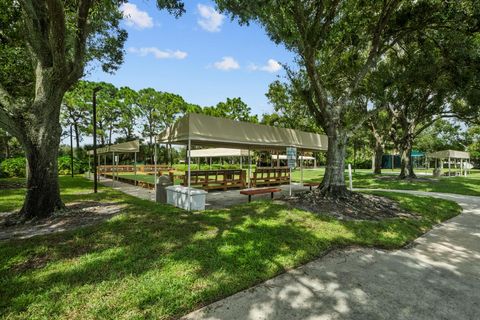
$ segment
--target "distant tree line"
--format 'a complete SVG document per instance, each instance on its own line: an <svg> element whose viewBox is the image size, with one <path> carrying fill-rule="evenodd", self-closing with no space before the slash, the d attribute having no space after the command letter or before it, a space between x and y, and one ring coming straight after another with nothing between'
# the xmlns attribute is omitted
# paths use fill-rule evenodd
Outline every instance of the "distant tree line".
<svg viewBox="0 0 480 320"><path fill-rule="evenodd" d="M111 84L102 82L79 81L70 91L66 92L62 103L61 114L61 122L64 129L64 136L70 134L68 127L72 127L76 149L80 150L80 144L86 136L92 136L93 127L92 118L92 97L93 89L97 87L102 88L97 94L97 145L102 146L142 138L147 146L145 152L149 161L153 161L153 145L156 135L172 124L179 118L189 113L201 113L209 115L243 121L258 122L257 116L252 114L251 108L239 98L228 98L214 106L203 107L187 102L179 95L171 93L158 91L152 88L147 88L136 91L128 87L117 88Z"/></svg>

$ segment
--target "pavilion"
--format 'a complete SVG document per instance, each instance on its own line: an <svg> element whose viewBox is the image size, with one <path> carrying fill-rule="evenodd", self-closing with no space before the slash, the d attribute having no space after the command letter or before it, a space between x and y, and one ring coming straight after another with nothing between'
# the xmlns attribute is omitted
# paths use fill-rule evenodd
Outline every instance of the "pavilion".
<svg viewBox="0 0 480 320"><path fill-rule="evenodd" d="M248 157L248 150L237 149L229 148L208 148L204 149L197 149L191 151L191 158L196 158L198 159L203 158L210 159L209 163L211 167L212 158L236 157L240 158L240 167L241 169L243 164L242 161L243 157Z"/></svg>
<svg viewBox="0 0 480 320"><path fill-rule="evenodd" d="M130 153L134 153L134 171L135 177L137 173L136 166L136 154L139 152L140 144L139 140L133 140L135 141L130 141L116 144L103 147L96 149L98 159L97 163L100 164L100 158L102 154L104 157L104 164L106 168L107 162L107 155L112 154L112 181L116 180L115 179L113 173L117 171L117 179L118 177L118 161L116 161L116 155L118 160L118 154ZM89 150L87 153L89 157L89 169L90 167L89 174L91 171L90 156L94 154L94 150Z"/></svg>
<svg viewBox="0 0 480 320"><path fill-rule="evenodd" d="M314 168L316 168L316 158L312 156L301 155L297 158L299 162L312 161L314 162ZM277 161L277 166L279 166L279 162L282 160L287 160L287 155L281 154L276 154L278 155L273 155L271 156L272 160L272 167L275 159L276 163Z"/></svg>
<svg viewBox="0 0 480 320"><path fill-rule="evenodd" d="M190 192L191 186L191 170L192 146L239 149L247 150L247 155L249 159L248 176L250 177L251 171L251 150L256 150L284 152L288 146L296 148L301 156L305 152L326 151L328 146L328 140L327 136L288 128L280 128L216 117L192 113L185 116L159 134L156 139L155 148L158 143L163 144L186 145L188 150L187 154L188 170L188 192Z"/></svg>
<svg viewBox="0 0 480 320"><path fill-rule="evenodd" d="M438 161L440 161L441 169L443 169L443 161L446 160L448 161L448 171L449 177L451 174L451 164L453 159L454 161L455 168L457 168L457 165L460 161L460 175L464 174L466 177L468 170L467 165L470 161L470 154L464 151L450 150L442 150L444 151L439 151L431 153L426 154L427 159L430 158L435 159L435 169L439 168L438 167Z"/></svg>

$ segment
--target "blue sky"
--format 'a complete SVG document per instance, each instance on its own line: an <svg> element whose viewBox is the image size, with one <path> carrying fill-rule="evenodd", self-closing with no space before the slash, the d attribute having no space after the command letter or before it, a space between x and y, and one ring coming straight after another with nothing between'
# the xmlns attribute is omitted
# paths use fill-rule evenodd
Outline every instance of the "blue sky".
<svg viewBox="0 0 480 320"><path fill-rule="evenodd" d="M265 95L270 83L279 77L284 77L284 72L278 63L292 63L293 55L284 48L273 43L267 36L262 28L256 25L241 26L215 11L213 1L186 1L186 14L177 19L156 8L155 1L132 1L122 7L124 14L123 26L130 34L125 46L126 51L125 62L115 74L111 75L103 73L100 68L94 70L85 78L94 81L103 81L110 82L117 86L128 86L136 90L148 87L181 95L186 101L204 106L214 105L228 97L241 97L251 108L253 113L260 114L273 111Z"/></svg>

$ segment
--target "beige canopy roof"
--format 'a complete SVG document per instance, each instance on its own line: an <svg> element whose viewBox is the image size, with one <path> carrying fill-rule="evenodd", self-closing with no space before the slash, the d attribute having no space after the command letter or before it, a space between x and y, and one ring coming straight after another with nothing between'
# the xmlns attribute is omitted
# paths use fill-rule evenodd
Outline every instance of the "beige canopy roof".
<svg viewBox="0 0 480 320"><path fill-rule="evenodd" d="M470 159L470 155L468 152L452 150L442 150L444 151L439 151L431 153L428 153L427 156L429 158L446 159L450 158L459 159Z"/></svg>
<svg viewBox="0 0 480 320"><path fill-rule="evenodd" d="M227 119L192 113L185 116L157 136L157 142L162 143L183 144L187 144L190 138L192 146L200 146L223 147L241 149L270 150L284 150L285 147L296 147L305 151L326 151L328 143L327 136L318 134L305 132L293 129L279 128L263 125L237 121Z"/></svg>
<svg viewBox="0 0 480 320"><path fill-rule="evenodd" d="M233 157L248 156L248 150L237 149L225 148L207 148L209 149L204 149L192 150L191 152L191 156L192 158L213 157Z"/></svg>
<svg viewBox="0 0 480 320"><path fill-rule="evenodd" d="M117 144L100 148L97 148L97 153L98 155L108 153L130 153L139 152L139 148L140 144L139 140L133 140L135 141L131 141ZM88 153L89 155L93 155L93 150L89 150Z"/></svg>

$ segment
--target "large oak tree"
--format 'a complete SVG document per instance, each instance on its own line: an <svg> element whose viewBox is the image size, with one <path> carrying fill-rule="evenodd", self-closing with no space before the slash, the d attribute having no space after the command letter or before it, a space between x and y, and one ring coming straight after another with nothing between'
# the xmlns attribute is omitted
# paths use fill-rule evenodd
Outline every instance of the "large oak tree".
<svg viewBox="0 0 480 320"><path fill-rule="evenodd" d="M405 17L418 9L411 1L391 0L380 1L336 0L269 0L265 1L217 0L220 10L229 11L243 23L254 21L262 25L272 40L285 46L296 54L300 70L296 71L287 68L289 78L317 123L328 136L327 164L323 180L319 188L322 195L343 196L347 194L344 176L344 165L348 138L365 120L369 115L367 101L359 94L366 78L375 67L380 57L405 34L410 21Z"/></svg>
<svg viewBox="0 0 480 320"><path fill-rule="evenodd" d="M474 92L473 88L478 76L473 70L478 70L479 53L478 30L478 16L479 4L469 1L463 1L456 4L446 4L437 12L430 25L415 30L401 40L378 65L377 71L373 73L369 83L376 83L368 89L372 99L378 105L387 106L391 125L390 138L400 153L401 167L399 178L415 178L411 152L415 139L426 129L440 118L453 116L454 106L460 104L459 100L465 101L464 112L472 117L475 102L462 98Z"/></svg>
<svg viewBox="0 0 480 320"><path fill-rule="evenodd" d="M21 212L25 219L48 216L55 210L63 207L59 191L57 162L58 148L62 131L59 119L61 102L65 93L84 73L85 66L89 61L97 60L105 71L114 71L123 61L123 45L126 38L126 32L120 28L119 23L122 16L119 8L123 1L103 0L51 0L39 1L29 0L9 1L0 1L0 59L2 63L0 70L0 126L20 141L26 153L29 171L25 201ZM157 0L159 8L165 8L177 15L183 13L183 3L175 0Z"/></svg>

